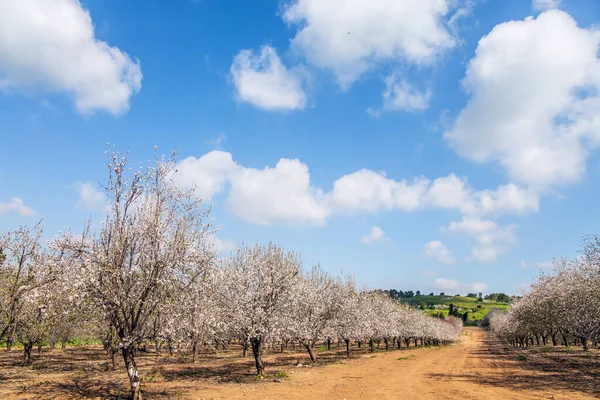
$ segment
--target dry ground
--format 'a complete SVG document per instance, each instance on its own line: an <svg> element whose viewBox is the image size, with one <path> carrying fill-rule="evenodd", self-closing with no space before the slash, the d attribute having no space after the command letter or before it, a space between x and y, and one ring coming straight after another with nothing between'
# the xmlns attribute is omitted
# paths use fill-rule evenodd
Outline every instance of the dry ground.
<svg viewBox="0 0 600 400"><path fill-rule="evenodd" d="M448 347L413 348L368 354L363 347L352 360L344 360L343 350L319 351L320 361L316 366L296 366L308 362L307 355L289 350L282 354L270 354L266 358L269 377L263 380L255 379L251 357L241 359L237 348L216 355L204 354L195 365L187 358L157 357L151 354L141 356L143 387L147 398L171 398L204 400L231 399L348 399L558 399L588 399L600 397L600 356L597 351L586 353L559 348L548 351L538 348L522 350L510 349L479 328L467 328L459 343ZM53 351L44 354L29 367L19 366L19 352L0 352L0 398L45 399L116 398L116 382L120 379L126 389L126 374L108 370L100 348L88 347Z"/></svg>

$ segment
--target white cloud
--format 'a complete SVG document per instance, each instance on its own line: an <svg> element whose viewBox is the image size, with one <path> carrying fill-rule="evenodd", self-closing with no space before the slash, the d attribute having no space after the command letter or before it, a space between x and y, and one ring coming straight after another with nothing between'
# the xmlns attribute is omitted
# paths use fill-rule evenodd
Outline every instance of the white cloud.
<svg viewBox="0 0 600 400"><path fill-rule="evenodd" d="M440 241L431 241L424 246L424 252L426 256L440 263L448 264L452 264L454 261L451 251Z"/></svg>
<svg viewBox="0 0 600 400"><path fill-rule="evenodd" d="M210 198L224 190L225 185L237 171L239 167L233 160L231 153L217 150L208 153L199 158L191 157L186 158L179 162L176 175L176 179L182 186L189 187L195 186L197 192L201 197Z"/></svg>
<svg viewBox="0 0 600 400"><path fill-rule="evenodd" d="M449 13L451 0L370 0L293 0L284 7L283 20L299 28L291 44L292 49L303 55L312 66L332 70L342 88L347 88L361 75L377 63L388 61L406 61L418 64L429 64L441 53L455 45L455 40L446 28L444 18Z"/></svg>
<svg viewBox="0 0 600 400"><path fill-rule="evenodd" d="M520 266L521 264L521 268L526 269L526 268L545 269L552 269L554 265L552 261L538 262L527 262L524 260L522 260Z"/></svg>
<svg viewBox="0 0 600 400"><path fill-rule="evenodd" d="M15 90L29 92L66 92L73 96L78 110L82 113L89 113L99 109L114 114L121 114L129 109L130 98L141 89L142 75L139 62L117 48L97 39L94 32L94 27L91 17L78 0L18 0L0 0L0 90Z"/></svg>
<svg viewBox="0 0 600 400"><path fill-rule="evenodd" d="M571 16L559 10L551 10L541 14L535 19L530 17L522 21L512 21L498 25L479 42L475 56L469 63L463 85L471 95L468 104L459 114L452 128L445 133L445 137L460 155L479 162L497 161L514 181L541 189L578 180L585 171L585 164L589 151L600 143L600 62L598 58L600 35L598 31L580 28Z"/></svg>
<svg viewBox="0 0 600 400"><path fill-rule="evenodd" d="M559 8L561 0L532 0L532 6L535 10L540 11L544 11L546 10Z"/></svg>
<svg viewBox="0 0 600 400"><path fill-rule="evenodd" d="M274 48L267 46L262 46L259 55L254 55L252 50L242 50L236 56L231 67L231 72L238 99L251 104L258 108L269 110L289 110L304 109L307 102L307 97L302 87L302 79L299 73L293 70L288 70L282 63Z"/></svg>
<svg viewBox="0 0 600 400"><path fill-rule="evenodd" d="M431 97L431 90L421 91L417 89L409 82L398 74L392 74L385 79L386 87L382 95L383 99L383 104L382 109L372 109L370 108L366 111L373 116L377 116L384 111L394 111L401 110L409 112L416 112L426 110L429 106L429 101Z"/></svg>
<svg viewBox="0 0 600 400"><path fill-rule="evenodd" d="M516 242L516 238L513 226L501 227L495 222L490 220L483 220L477 217L464 216L460 222L452 222L447 230L451 232L457 232L466 234L472 237L476 243L472 248L470 254L470 258L477 262L485 263L496 261L501 254L502 254Z"/></svg>
<svg viewBox="0 0 600 400"><path fill-rule="evenodd" d="M14 196L9 202L0 202L0 215L12 212L16 213L22 216L33 216L37 213L30 207L25 205L23 200Z"/></svg>
<svg viewBox="0 0 600 400"><path fill-rule="evenodd" d="M462 283L458 281L451 279L442 278L438 278L429 286L433 289L436 289L451 293L458 292L484 292L488 289L488 285L484 283L480 282L470 283Z"/></svg>
<svg viewBox="0 0 600 400"><path fill-rule="evenodd" d="M416 209L420 206L422 197L427 188L428 180L421 178L415 179L412 183L405 180L397 181L386 177L384 173L379 173L364 169L339 178L334 182L333 189L327 196L330 207L341 212L355 212L359 211L374 212L384 210L400 209L406 211L411 211Z"/></svg>
<svg viewBox="0 0 600 400"><path fill-rule="evenodd" d="M387 238L385 233L381 228L377 226L373 226L370 231L366 235L362 237L361 242L364 244L370 245L375 243L379 243L385 241L386 241Z"/></svg>
<svg viewBox="0 0 600 400"><path fill-rule="evenodd" d="M237 244L233 241L228 239L220 239L216 237L214 239L215 250L219 253L223 254L227 254L236 249L237 248Z"/></svg>
<svg viewBox="0 0 600 400"><path fill-rule="evenodd" d="M322 192L318 189L312 187L310 183L310 174L307 166L298 160L281 159L274 168L266 167L262 170L250 168L240 168L232 178L230 191L226 202L233 213L248 221L260 224L270 224L278 222L286 222L294 224L301 224L308 223L316 225L323 225L328 215L327 209L322 200Z"/></svg>
<svg viewBox="0 0 600 400"><path fill-rule="evenodd" d="M98 189L95 184L88 182L78 182L75 184L75 188L79 196L78 205L85 208L89 210L102 210L106 208L106 201L103 192Z"/></svg>
<svg viewBox="0 0 600 400"><path fill-rule="evenodd" d="M339 214L371 213L396 210L410 212L422 209L452 209L475 218L488 214L498 215L510 213L520 214L538 210L538 196L515 185L500 186L497 190L473 191L466 181L453 174L431 181L423 177L417 177L411 181L388 178L384 173L364 169L345 175L334 181L332 190L328 192L312 185L308 166L296 159L280 159L275 167L249 168L235 163L230 152L212 151L199 158L189 157L179 163L176 178L181 185L187 187L196 186L200 196L210 198L222 192L227 192L226 203L233 212L241 218L254 223L269 224L280 222L321 225L331 216Z"/></svg>

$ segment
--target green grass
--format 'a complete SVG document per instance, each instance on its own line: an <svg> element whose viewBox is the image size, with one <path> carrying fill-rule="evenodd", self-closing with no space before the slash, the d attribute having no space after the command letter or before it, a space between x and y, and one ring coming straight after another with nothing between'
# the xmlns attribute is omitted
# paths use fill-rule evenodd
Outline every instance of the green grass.
<svg viewBox="0 0 600 400"><path fill-rule="evenodd" d="M403 357L399 357L398 360L410 360L415 358L415 356L416 355L412 354L411 355Z"/></svg>
<svg viewBox="0 0 600 400"><path fill-rule="evenodd" d="M508 303L500 303L495 301L487 300L480 302L475 298L460 296L442 296L436 295L432 296L426 295L405 299L398 299L401 301L415 307L425 307L425 312L429 315L442 315L447 318L449 311L449 305L452 304L456 307L460 313L469 312L469 320L474 321L481 321L492 308L505 309L508 307ZM432 306L441 306L441 308L428 308Z"/></svg>

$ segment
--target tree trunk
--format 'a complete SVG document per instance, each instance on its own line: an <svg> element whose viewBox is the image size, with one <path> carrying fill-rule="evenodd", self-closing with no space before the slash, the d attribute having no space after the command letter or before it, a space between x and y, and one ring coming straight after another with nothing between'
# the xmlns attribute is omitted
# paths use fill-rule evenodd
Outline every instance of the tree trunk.
<svg viewBox="0 0 600 400"><path fill-rule="evenodd" d="M12 347L13 342L12 338L9 337L6 341L6 350L10 352Z"/></svg>
<svg viewBox="0 0 600 400"><path fill-rule="evenodd" d="M25 342L24 345L24 361L25 365L30 365L31 363L31 354L33 346L33 343L29 342Z"/></svg>
<svg viewBox="0 0 600 400"><path fill-rule="evenodd" d="M361 347L362 341L360 340L357 341L358 345L359 350Z"/></svg>
<svg viewBox="0 0 600 400"><path fill-rule="evenodd" d="M256 338L252 338L250 341L252 346L253 354L255 359L255 363L258 375L263 375L264 371L264 363L262 357L262 350L261 346L262 344L260 339Z"/></svg>
<svg viewBox="0 0 600 400"><path fill-rule="evenodd" d="M350 341L350 339L344 339L346 346L346 356L349 357L351 356Z"/></svg>
<svg viewBox="0 0 600 400"><path fill-rule="evenodd" d="M248 347L248 343L245 339L243 342L242 340L242 357L245 358L246 356L247 351Z"/></svg>
<svg viewBox="0 0 600 400"><path fill-rule="evenodd" d="M580 340L584 351L589 351L588 338L584 337L580 338Z"/></svg>
<svg viewBox="0 0 600 400"><path fill-rule="evenodd" d="M316 356L311 345L310 341L309 341L304 344L304 345L308 352L311 360L312 362L316 362Z"/></svg>
<svg viewBox="0 0 600 400"><path fill-rule="evenodd" d="M124 347L122 350L122 353L125 364L127 371L130 384L130 391L132 400L142 400L139 373L136 364L134 354L134 350L132 346L128 347Z"/></svg>
<svg viewBox="0 0 600 400"><path fill-rule="evenodd" d="M374 344L373 339L370 339L369 342L369 349L370 353L374 353Z"/></svg>
<svg viewBox="0 0 600 400"><path fill-rule="evenodd" d="M553 346L557 346L556 334L552 334L551 337L552 342Z"/></svg>
<svg viewBox="0 0 600 400"><path fill-rule="evenodd" d="M192 345L192 363L194 363L196 362L197 350L197 343L195 340Z"/></svg>
<svg viewBox="0 0 600 400"><path fill-rule="evenodd" d="M385 347L385 351L389 351L389 343L388 338L384 338Z"/></svg>
<svg viewBox="0 0 600 400"><path fill-rule="evenodd" d="M327 340L327 349L328 351L331 350L331 340L329 337Z"/></svg>
<svg viewBox="0 0 600 400"><path fill-rule="evenodd" d="M112 366L112 370L116 370L117 366L116 363L116 353L117 351L113 348L111 346L110 353L111 360Z"/></svg>

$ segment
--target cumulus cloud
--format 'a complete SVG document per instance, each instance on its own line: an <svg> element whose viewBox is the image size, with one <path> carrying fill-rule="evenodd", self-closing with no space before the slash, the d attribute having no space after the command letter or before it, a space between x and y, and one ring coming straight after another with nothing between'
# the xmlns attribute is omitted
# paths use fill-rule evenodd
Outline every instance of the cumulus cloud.
<svg viewBox="0 0 600 400"><path fill-rule="evenodd" d="M361 242L364 244L370 245L376 243L384 242L387 238L385 232L381 228L377 226L373 226L369 232L364 236L362 237Z"/></svg>
<svg viewBox="0 0 600 400"><path fill-rule="evenodd" d="M322 191L311 186L309 168L298 160L281 159L274 168L268 167L262 169L240 168L231 179L231 187L226 202L233 213L248 221L260 224L270 224L278 222L286 222L294 224L302 224L306 223L320 225L324 223L328 215L326 207L322 201Z"/></svg>
<svg viewBox="0 0 600 400"><path fill-rule="evenodd" d="M378 116L384 111L396 111L400 110L410 112L415 112L422 111L428 108L431 95L431 89L423 91L417 89L408 81L397 74L392 74L385 79L386 87L382 95L383 99L383 105L381 109L367 109L368 113L373 116Z"/></svg>
<svg viewBox="0 0 600 400"><path fill-rule="evenodd" d="M342 176L333 182L333 187L328 193L312 184L308 166L297 159L280 159L274 167L251 168L240 165L233 160L231 153L216 150L199 157L187 157L179 163L176 178L181 185L187 187L195 186L200 197L209 198L227 191L226 203L232 211L242 219L259 224L288 223L322 225L330 216L343 214L368 213L397 210L410 212L422 209L453 209L475 218L490 214L497 215L514 213L519 214L538 211L538 196L515 185L500 186L497 190L474 191L467 182L453 174L431 181L423 177L418 177L411 180L397 180L387 177L385 173L364 169Z"/></svg>
<svg viewBox="0 0 600 400"><path fill-rule="evenodd" d="M455 40L447 29L444 20L450 10L450 0L374 0L370 1L358 0L293 0L284 7L283 20L299 29L291 43L292 49L303 55L310 65L332 71L342 88L348 88L358 77L378 63L389 61L406 61L421 65L433 62L436 56L455 45Z"/></svg>
<svg viewBox="0 0 600 400"><path fill-rule="evenodd" d="M17 197L13 197L9 202L0 202L0 215L9 213L13 212L19 215L24 216L33 216L37 213L30 207L24 204L23 200Z"/></svg>
<svg viewBox="0 0 600 400"><path fill-rule="evenodd" d="M426 256L440 263L449 264L455 263L451 251L441 241L431 241L424 246L424 252Z"/></svg>
<svg viewBox="0 0 600 400"><path fill-rule="evenodd" d="M176 177L178 183L185 187L195 187L199 196L206 198L210 198L224 190L225 186L237 172L239 167L233 160L231 153L222 151L215 150L208 153L199 158L189 157L184 159L179 162Z"/></svg>
<svg viewBox="0 0 600 400"><path fill-rule="evenodd" d="M0 90L10 90L30 92L62 92L70 94L74 98L76 107L82 113L90 113L97 110L103 110L113 114L120 114L129 110L131 96L141 89L142 74L139 61L135 60L119 49L95 38L93 22L89 13L78 0L18 0L0 0Z"/></svg>
<svg viewBox="0 0 600 400"><path fill-rule="evenodd" d="M452 128L445 132L445 138L461 155L478 162L498 162L515 182L543 190L555 185L564 184L578 180L584 172L589 151L600 143L600 62L598 55L600 36L596 30L581 28L569 14L558 10L549 10L535 18L529 17L521 21L511 21L498 25L479 42L475 56L469 63L463 85L471 97L467 105L459 114Z"/></svg>
<svg viewBox="0 0 600 400"><path fill-rule="evenodd" d="M250 50L242 50L235 57L230 70L238 99L265 110L291 110L304 109L307 102L307 97L303 89L301 75L296 71L287 69L282 63L275 49L269 46L263 46L257 56Z"/></svg>
<svg viewBox="0 0 600 400"><path fill-rule="evenodd" d="M106 200L103 192L98 189L96 185L90 182L78 182L75 184L75 188L79 196L78 205L86 209L91 210L102 210L106 208Z"/></svg>
<svg viewBox="0 0 600 400"><path fill-rule="evenodd" d="M559 8L561 0L532 0L532 5L534 9L534 10L541 11L546 11L546 10Z"/></svg>
<svg viewBox="0 0 600 400"><path fill-rule="evenodd" d="M464 283L451 279L442 278L438 278L429 286L433 289L436 289L453 293L458 292L484 292L488 289L488 285L482 282L468 283Z"/></svg>
<svg viewBox="0 0 600 400"><path fill-rule="evenodd" d="M489 220L483 220L478 217L474 217L464 216L460 222L452 222L448 228L445 228L450 232L457 232L466 234L470 236L474 239L476 244L471 248L470 257L473 261L484 263L496 261L501 254L502 254L516 242L516 238L513 226L503 227L499 226L496 222Z"/></svg>

